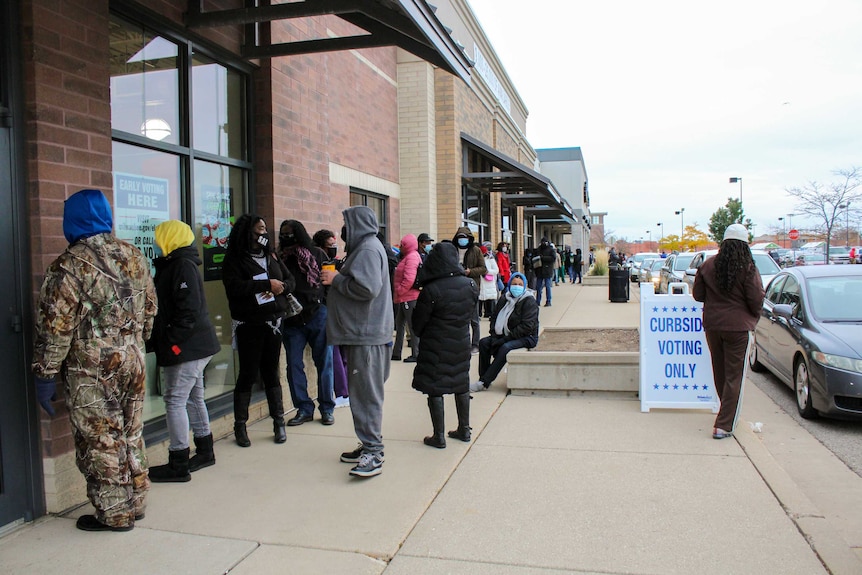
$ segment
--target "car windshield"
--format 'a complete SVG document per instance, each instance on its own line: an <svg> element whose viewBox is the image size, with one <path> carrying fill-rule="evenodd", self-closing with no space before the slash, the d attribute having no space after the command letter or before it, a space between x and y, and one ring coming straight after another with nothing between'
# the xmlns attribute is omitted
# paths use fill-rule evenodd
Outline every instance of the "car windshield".
<svg viewBox="0 0 862 575"><path fill-rule="evenodd" d="M673 269L676 271L683 271L687 269L695 254L680 254L675 258Z"/></svg>
<svg viewBox="0 0 862 575"><path fill-rule="evenodd" d="M779 274L780 269L771 256L764 254L758 253L753 255L753 259L756 267L761 276L767 275L769 276Z"/></svg>
<svg viewBox="0 0 862 575"><path fill-rule="evenodd" d="M663 264L664 260L660 259L655 259L657 260L653 260L651 264L649 269L652 271L656 271L660 270Z"/></svg>
<svg viewBox="0 0 862 575"><path fill-rule="evenodd" d="M813 315L819 320L825 322L862 322L862 277L835 276L812 278L807 279L808 293Z"/></svg>
<svg viewBox="0 0 862 575"><path fill-rule="evenodd" d="M656 257L656 254L648 253L639 253L634 255L629 259L633 263L638 263L643 262L647 258L651 258Z"/></svg>

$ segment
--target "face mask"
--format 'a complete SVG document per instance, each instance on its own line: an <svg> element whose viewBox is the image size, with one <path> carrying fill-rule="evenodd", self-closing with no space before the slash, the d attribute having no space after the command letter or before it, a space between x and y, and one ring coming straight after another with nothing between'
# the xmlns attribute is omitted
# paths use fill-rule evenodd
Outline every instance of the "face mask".
<svg viewBox="0 0 862 575"><path fill-rule="evenodd" d="M338 248L336 247L327 247L326 250L327 255L330 260L335 259L337 255Z"/></svg>
<svg viewBox="0 0 862 575"><path fill-rule="evenodd" d="M269 234L267 233L265 234L259 235L257 238L257 242L261 247L266 248L268 245L270 241Z"/></svg>
<svg viewBox="0 0 862 575"><path fill-rule="evenodd" d="M424 246L424 250L425 252L430 254L431 251L433 246L430 244L428 244Z"/></svg>
<svg viewBox="0 0 862 575"><path fill-rule="evenodd" d="M342 242L347 243L347 233L346 226L343 226L341 230L340 239L341 237Z"/></svg>
<svg viewBox="0 0 862 575"><path fill-rule="evenodd" d="M465 248L467 247L469 243L469 239L467 238L458 238L457 242L459 247L461 248Z"/></svg>
<svg viewBox="0 0 862 575"><path fill-rule="evenodd" d="M508 248L504 246L502 248L502 252L504 253L508 253Z"/></svg>
<svg viewBox="0 0 862 575"><path fill-rule="evenodd" d="M153 245L154 251L154 259L157 258L163 257L164 253L163 255L162 249L158 246L159 245L154 243Z"/></svg>
<svg viewBox="0 0 862 575"><path fill-rule="evenodd" d="M510 292L513 297L517 298L524 294L525 290L525 287L521 285L511 285L509 289Z"/></svg>

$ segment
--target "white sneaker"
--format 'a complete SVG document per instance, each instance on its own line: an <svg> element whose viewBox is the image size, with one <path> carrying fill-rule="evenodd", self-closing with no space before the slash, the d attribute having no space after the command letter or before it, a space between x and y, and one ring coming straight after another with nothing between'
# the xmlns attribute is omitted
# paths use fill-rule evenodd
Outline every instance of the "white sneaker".
<svg viewBox="0 0 862 575"><path fill-rule="evenodd" d="M478 392L485 391L487 388L484 383L480 380L477 381L472 383L471 383L469 387L470 392Z"/></svg>
<svg viewBox="0 0 862 575"><path fill-rule="evenodd" d="M350 402L349 397L337 397L335 400L335 408L351 407L350 406Z"/></svg>

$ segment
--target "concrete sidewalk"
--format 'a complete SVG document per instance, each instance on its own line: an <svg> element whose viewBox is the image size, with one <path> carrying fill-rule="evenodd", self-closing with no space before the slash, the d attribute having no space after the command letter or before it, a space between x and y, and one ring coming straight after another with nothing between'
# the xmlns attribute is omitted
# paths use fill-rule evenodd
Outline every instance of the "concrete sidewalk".
<svg viewBox="0 0 862 575"><path fill-rule="evenodd" d="M102 573L277 574L288 573L442 574L612 573L643 574L771 574L862 573L862 560L852 551L862 549L862 482L752 385L746 387L744 419L765 422L764 433L755 436L743 421L735 439L715 442L710 435L713 417L709 412L661 410L641 414L638 401L605 395L566 398L506 396L505 374L486 392L475 394L472 404L473 443L450 442L444 451L422 445L431 428L424 396L410 388L412 365L396 362L387 386L384 421L386 460L382 476L364 480L349 477L338 455L356 446L349 409L336 410L336 425L326 428L317 421L288 429L288 443L275 446L268 419L251 427L252 448L238 448L231 437L216 444L217 466L196 472L189 484L153 484L146 516L131 533L85 533L74 528L74 519L92 511L88 504L62 517L47 517L0 538L0 573ZM554 289L553 307L541 309L542 325L637 327L639 311L635 289L631 303L608 303L607 288L562 285ZM454 403L447 397L447 430L456 427Z"/></svg>

